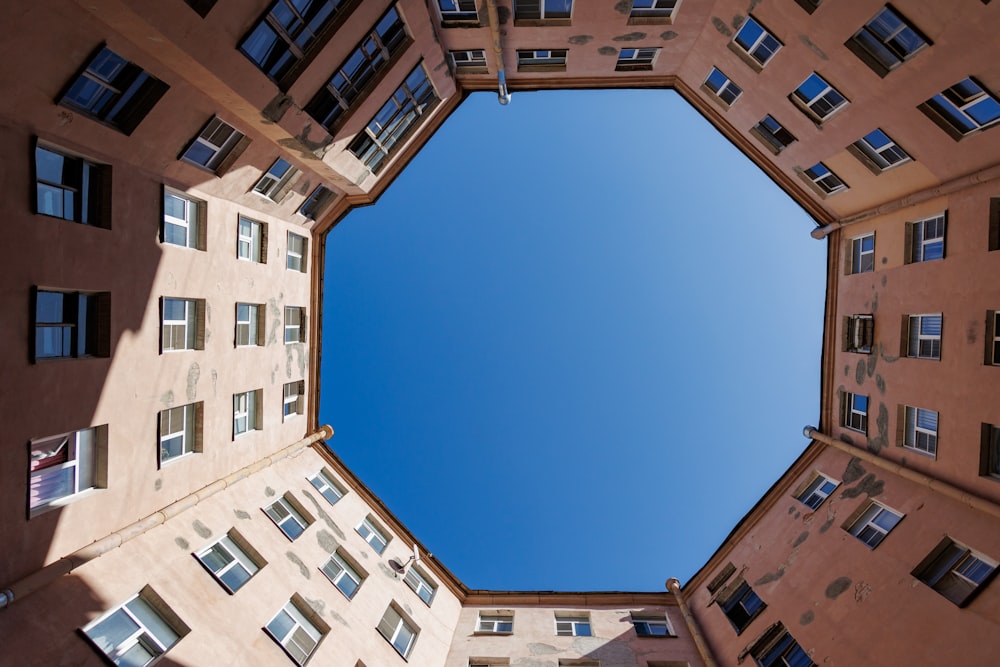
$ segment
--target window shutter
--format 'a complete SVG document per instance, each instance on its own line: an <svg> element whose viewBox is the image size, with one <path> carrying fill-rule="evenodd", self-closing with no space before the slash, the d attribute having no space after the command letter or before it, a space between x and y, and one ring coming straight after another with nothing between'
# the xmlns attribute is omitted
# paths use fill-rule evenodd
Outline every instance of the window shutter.
<svg viewBox="0 0 1000 667"><path fill-rule="evenodd" d="M385 613L377 627L378 631L387 639L391 641L393 634L401 619L400 615L394 608L390 606Z"/></svg>
<svg viewBox="0 0 1000 667"><path fill-rule="evenodd" d="M257 345L263 346L265 342L265 337L266 313L263 305L254 306L257 314L256 321L256 335Z"/></svg>
<svg viewBox="0 0 1000 667"><path fill-rule="evenodd" d="M297 414L304 414L304 387L305 385L304 380L300 380L297 384L297 391L296 410Z"/></svg>
<svg viewBox="0 0 1000 667"><path fill-rule="evenodd" d="M166 188L165 184L161 184L160 201L160 208L159 221L158 225L159 229L158 239L160 243L164 243L165 233L165 206Z"/></svg>
<svg viewBox="0 0 1000 667"><path fill-rule="evenodd" d="M161 467L163 461L162 436L162 431L164 415L169 408L164 409L166 410L161 410L157 415L156 439L157 457L157 469Z"/></svg>
<svg viewBox="0 0 1000 667"><path fill-rule="evenodd" d="M306 309L303 307L299 309L300 317L299 338L299 342L306 343L307 320L306 313Z"/></svg>
<svg viewBox="0 0 1000 667"><path fill-rule="evenodd" d="M260 263L267 264L268 246L268 225L265 223L259 223L260 253Z"/></svg>
<svg viewBox="0 0 1000 667"><path fill-rule="evenodd" d="M947 242L948 212L946 209L943 214L941 243L942 245L942 253L941 255L942 259L946 257L947 249Z"/></svg>
<svg viewBox="0 0 1000 667"><path fill-rule="evenodd" d="M259 389L253 392L254 414L254 428L258 430L263 430L263 396L262 398L263 390Z"/></svg>
<svg viewBox="0 0 1000 667"><path fill-rule="evenodd" d="M195 349L199 350L203 350L205 346L206 312L206 301L203 299L198 299L194 301L195 305Z"/></svg>
<svg viewBox="0 0 1000 667"><path fill-rule="evenodd" d="M874 315L863 318L861 321L862 331L862 340L864 345L871 349L874 349Z"/></svg>
<svg viewBox="0 0 1000 667"><path fill-rule="evenodd" d="M989 223L989 250L992 251L1000 249L1000 198L991 198L990 202Z"/></svg>
<svg viewBox="0 0 1000 667"><path fill-rule="evenodd" d="M905 438L906 406L901 404L897 405L897 416L895 434L895 442L896 446L903 446Z"/></svg>
<svg viewBox="0 0 1000 667"><path fill-rule="evenodd" d="M995 361L993 357L995 330L995 318L996 311L987 311L986 316L985 352L984 361L985 365L992 365Z"/></svg>
<svg viewBox="0 0 1000 667"><path fill-rule="evenodd" d="M162 295L159 299L159 347L160 354L162 354L164 350L164 327L163 323L164 309L164 298Z"/></svg>
<svg viewBox="0 0 1000 667"><path fill-rule="evenodd" d="M844 316L842 319L842 350L846 352L851 351L852 345L852 328L851 324L853 318L849 316Z"/></svg>
<svg viewBox="0 0 1000 667"><path fill-rule="evenodd" d="M240 155L244 152L251 142L249 138L244 135L229 152L219 163L215 169L215 173L220 176L224 174L236 161Z"/></svg>
<svg viewBox="0 0 1000 667"><path fill-rule="evenodd" d="M92 175L97 177L98 181L96 185L91 185L92 207L97 208L91 212L93 224L108 229L112 229L112 170L110 166L104 165L95 165L92 171Z"/></svg>
<svg viewBox="0 0 1000 667"><path fill-rule="evenodd" d="M844 244L844 254L845 258L844 267L844 275L851 275L853 268L853 239L847 239Z"/></svg>
<svg viewBox="0 0 1000 667"><path fill-rule="evenodd" d="M93 296L96 302L96 321L95 325L96 345L94 352L96 356L103 357L111 357L111 351L112 332L111 323L111 296L110 292L102 292Z"/></svg>
<svg viewBox="0 0 1000 667"><path fill-rule="evenodd" d="M38 288L35 284L30 287L29 306L30 310L28 339L29 343L29 363L35 363L37 352L36 348L37 340L37 300Z"/></svg>
<svg viewBox="0 0 1000 667"><path fill-rule="evenodd" d="M908 264L914 262L915 251L913 239L913 223L906 223L905 227L904 248L904 264Z"/></svg>
<svg viewBox="0 0 1000 667"><path fill-rule="evenodd" d="M279 187L273 195L272 198L276 203L281 203L284 198L300 178L302 176L302 172L292 167L290 168L294 170L294 173L288 178L284 184Z"/></svg>
<svg viewBox="0 0 1000 667"><path fill-rule="evenodd" d="M204 409L204 402L199 402L194 405L194 425L193 442L192 447L195 452L203 452Z"/></svg>
<svg viewBox="0 0 1000 667"><path fill-rule="evenodd" d="M909 329L910 317L906 314L902 315L901 328L900 349L899 356L904 357L909 356Z"/></svg>
<svg viewBox="0 0 1000 667"><path fill-rule="evenodd" d="M207 250L207 202L200 202L195 205L197 210L196 217L196 228L195 232L196 244L196 249L203 251Z"/></svg>
<svg viewBox="0 0 1000 667"><path fill-rule="evenodd" d="M716 592L727 581L730 576L735 573L735 567L730 561L717 576L708 584L707 588L710 593Z"/></svg>
<svg viewBox="0 0 1000 667"><path fill-rule="evenodd" d="M302 237L301 248L301 264L300 271L306 274L308 265L309 239L308 237Z"/></svg>

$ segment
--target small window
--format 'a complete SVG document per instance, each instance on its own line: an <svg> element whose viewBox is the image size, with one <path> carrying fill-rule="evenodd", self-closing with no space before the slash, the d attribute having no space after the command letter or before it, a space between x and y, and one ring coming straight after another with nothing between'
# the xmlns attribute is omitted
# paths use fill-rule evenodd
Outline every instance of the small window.
<svg viewBox="0 0 1000 667"><path fill-rule="evenodd" d="M552 25L569 25L572 8L572 0L513 0L515 25L537 25L542 22Z"/></svg>
<svg viewBox="0 0 1000 667"><path fill-rule="evenodd" d="M90 489L106 487L107 469L107 445L108 429L107 424L77 431L35 440L29 444L29 474L28 497L29 511L33 514L47 508L63 505L75 500L77 495Z"/></svg>
<svg viewBox="0 0 1000 667"><path fill-rule="evenodd" d="M128 135L129 136L170 87L107 48L102 46L80 72L59 101L60 105L67 107Z"/></svg>
<svg viewBox="0 0 1000 667"><path fill-rule="evenodd" d="M476 627L476 632L480 633L503 634L510 634L513 630L513 624L514 618L513 614L493 614L481 612Z"/></svg>
<svg viewBox="0 0 1000 667"><path fill-rule="evenodd" d="M102 653L112 662L119 665L148 665L170 650L179 641L190 632L190 628L184 624L148 585L141 591L119 606L107 612L81 629L92 645Z"/></svg>
<svg viewBox="0 0 1000 667"><path fill-rule="evenodd" d="M995 125L1000 119L1000 100L991 92L974 79L970 77L941 92L918 107L941 127L956 139L973 134Z"/></svg>
<svg viewBox="0 0 1000 667"><path fill-rule="evenodd" d="M366 575L360 572L356 565L347 560L339 548L320 569L329 579L348 599L352 599L355 594L360 587Z"/></svg>
<svg viewBox="0 0 1000 667"><path fill-rule="evenodd" d="M407 658L419 633L419 629L392 603L387 609L377 627L378 632L392 645L399 654L405 658Z"/></svg>
<svg viewBox="0 0 1000 667"><path fill-rule="evenodd" d="M992 578L997 566L996 562L946 537L912 573L918 579L958 606L965 606L984 585Z"/></svg>
<svg viewBox="0 0 1000 667"><path fill-rule="evenodd" d="M640 614L633 612L631 618L637 636L644 637L672 637L674 634L665 613L656 615Z"/></svg>
<svg viewBox="0 0 1000 667"><path fill-rule="evenodd" d="M60 358L109 357L111 341L110 322L111 316L110 293L91 293L44 290L35 288L33 292L34 298L34 346L32 356L34 361Z"/></svg>
<svg viewBox="0 0 1000 667"><path fill-rule="evenodd" d="M464 23L472 23L478 26L479 20L476 5L476 0L438 0L438 4L441 14L443 24L446 26Z"/></svg>
<svg viewBox="0 0 1000 667"><path fill-rule="evenodd" d="M254 576L265 563L258 553L249 546L236 530L230 530L226 535L196 554L197 558L228 592L235 593Z"/></svg>
<svg viewBox="0 0 1000 667"><path fill-rule="evenodd" d="M258 263L267 263L267 224L250 219L239 215L238 222L237 249L237 258Z"/></svg>
<svg viewBox="0 0 1000 667"><path fill-rule="evenodd" d="M357 526L356 530L361 537L372 546L373 549L379 554L383 553L390 539L383 530L377 524L373 518L369 515Z"/></svg>
<svg viewBox="0 0 1000 667"><path fill-rule="evenodd" d="M880 129L876 129L851 145L848 150L861 159L864 164L877 174L912 160L911 156Z"/></svg>
<svg viewBox="0 0 1000 667"><path fill-rule="evenodd" d="M773 57L783 44L769 32L757 20L748 16L730 44L738 54L747 56L746 61L758 70L762 69Z"/></svg>
<svg viewBox="0 0 1000 667"><path fill-rule="evenodd" d="M318 492L332 504L336 504L347 492L340 483L335 480L334 476L325 469L322 469L307 479Z"/></svg>
<svg viewBox="0 0 1000 667"><path fill-rule="evenodd" d="M284 650L287 655L298 665L304 665L315 650L324 635L329 632L329 628L308 605L296 596L289 600L266 626L266 631Z"/></svg>
<svg viewBox="0 0 1000 667"><path fill-rule="evenodd" d="M205 341L205 299L188 299L164 297L161 301L161 353L174 351L203 350Z"/></svg>
<svg viewBox="0 0 1000 667"><path fill-rule="evenodd" d="M917 315L903 316L904 329L908 333L904 338L905 356L915 358L939 360L941 356L942 314Z"/></svg>
<svg viewBox="0 0 1000 667"><path fill-rule="evenodd" d="M874 335L874 317L868 314L844 316L843 329L843 351L855 353L870 354L872 350Z"/></svg>
<svg viewBox="0 0 1000 667"><path fill-rule="evenodd" d="M312 518L307 515L304 510L294 499L289 492L285 495L266 507L264 511L287 537L293 541L301 535L312 522Z"/></svg>
<svg viewBox="0 0 1000 667"><path fill-rule="evenodd" d="M990 477L996 479L1000 479L1000 427L992 424L982 423L981 428L981 442L980 475Z"/></svg>
<svg viewBox="0 0 1000 667"><path fill-rule="evenodd" d="M430 606L436 591L437 586L414 565L409 569L404 577L405 582L418 596L426 604Z"/></svg>
<svg viewBox="0 0 1000 667"><path fill-rule="evenodd" d="M233 439L254 430L262 430L263 417L261 407L262 388L257 390L240 393L233 395Z"/></svg>
<svg viewBox="0 0 1000 667"><path fill-rule="evenodd" d="M942 259L945 255L945 242L946 214L942 213L926 219L908 223L906 229L906 244L907 250L906 263L914 263Z"/></svg>
<svg viewBox="0 0 1000 667"><path fill-rule="evenodd" d="M287 236L286 269L305 273L307 264L306 260L308 249L308 238L288 231Z"/></svg>
<svg viewBox="0 0 1000 667"><path fill-rule="evenodd" d="M299 307L285 307L284 312L284 342L287 344L305 342L305 308Z"/></svg>
<svg viewBox="0 0 1000 667"><path fill-rule="evenodd" d="M886 6L849 40L844 44L881 77L885 77L889 72L911 58L928 45L927 39L899 13L890 6Z"/></svg>
<svg viewBox="0 0 1000 667"><path fill-rule="evenodd" d="M633 0L629 15L628 24L632 25L641 24L670 23L675 16L680 0Z"/></svg>
<svg viewBox="0 0 1000 667"><path fill-rule="evenodd" d="M847 190L848 186L824 164L821 162L803 171L804 175L808 181L814 184L819 193L825 196L832 195Z"/></svg>
<svg viewBox="0 0 1000 667"><path fill-rule="evenodd" d="M164 187L163 194L163 205L164 211L160 237L162 243L176 246L202 250L206 250L206 202Z"/></svg>
<svg viewBox="0 0 1000 667"><path fill-rule="evenodd" d="M707 89L728 106L730 106L739 98L743 91L730 78L717 68L713 68L703 85Z"/></svg>
<svg viewBox="0 0 1000 667"><path fill-rule="evenodd" d="M815 667L809 656L786 630L782 624L778 623L750 648L749 653L755 660L760 667Z"/></svg>
<svg viewBox="0 0 1000 667"><path fill-rule="evenodd" d="M159 464L163 464L189 454L202 451L203 407L203 402L198 402L164 410L159 413Z"/></svg>
<svg viewBox="0 0 1000 667"><path fill-rule="evenodd" d="M592 636L590 620L589 616L567 615L557 615L555 616L556 632L556 636Z"/></svg>
<svg viewBox="0 0 1000 667"><path fill-rule="evenodd" d="M718 601L720 608L732 625L738 635L742 633L759 614L767 607L753 590L741 577L729 587L719 596Z"/></svg>
<svg viewBox="0 0 1000 667"><path fill-rule="evenodd" d="M845 97L825 80L814 72L791 94L790 99L815 121L822 122L838 111L850 104Z"/></svg>
<svg viewBox="0 0 1000 667"><path fill-rule="evenodd" d="M848 532L870 547L874 549L902 519L902 515L874 501L869 501L867 506L850 526Z"/></svg>
<svg viewBox="0 0 1000 667"><path fill-rule="evenodd" d="M566 70L567 53L566 49L548 50L517 50L518 72L554 72Z"/></svg>
<svg viewBox="0 0 1000 667"><path fill-rule="evenodd" d="M849 248L850 252L847 274L856 274L874 271L874 254L875 235L871 233L851 239Z"/></svg>
<svg viewBox="0 0 1000 667"><path fill-rule="evenodd" d="M254 192L279 204L300 175L300 171L283 159L279 158L259 180L253 189Z"/></svg>
<svg viewBox="0 0 1000 667"><path fill-rule="evenodd" d="M648 71L652 69L660 50L659 48L623 48L619 52L615 70L620 72L635 71Z"/></svg>
<svg viewBox="0 0 1000 667"><path fill-rule="evenodd" d="M65 154L53 148L36 145L34 155L35 177L35 195L36 212L39 214L103 228L111 229L110 200L111 176L110 167L96 164L82 158Z"/></svg>
<svg viewBox="0 0 1000 667"><path fill-rule="evenodd" d="M250 142L248 138L217 117L213 117L185 149L181 155L181 159L205 168L218 175L222 175L235 161Z"/></svg>
<svg viewBox="0 0 1000 667"><path fill-rule="evenodd" d="M935 411L909 406L903 406L904 422L902 446L933 456L937 455L936 450L939 414Z"/></svg>
<svg viewBox="0 0 1000 667"><path fill-rule="evenodd" d="M811 509L816 510L831 493L839 486L840 483L820 473L815 473L810 480L795 497L801 502Z"/></svg>
<svg viewBox="0 0 1000 667"><path fill-rule="evenodd" d="M763 142L774 154L778 154L791 144L795 142L796 138L783 126L770 115L766 115L760 122L751 129L751 133Z"/></svg>
<svg viewBox="0 0 1000 667"><path fill-rule="evenodd" d="M867 433L868 416L868 405L869 397L865 395L843 392L841 393L841 426L856 431L863 433Z"/></svg>
<svg viewBox="0 0 1000 667"><path fill-rule="evenodd" d="M317 220L322 214L330 203L336 198L336 194L330 189L321 185L314 190L301 206L298 212L309 220Z"/></svg>
<svg viewBox="0 0 1000 667"><path fill-rule="evenodd" d="M264 342L265 311L263 304L236 303L236 312L235 347L262 346Z"/></svg>
<svg viewBox="0 0 1000 667"><path fill-rule="evenodd" d="M984 361L986 365L1000 366L1000 310L991 310L986 313L985 355Z"/></svg>
<svg viewBox="0 0 1000 667"><path fill-rule="evenodd" d="M449 52L449 56L457 72L462 73L488 73L488 69L485 50L481 49L474 49L470 50L454 50Z"/></svg>
<svg viewBox="0 0 1000 667"><path fill-rule="evenodd" d="M283 384L283 422L293 417L304 414L304 380Z"/></svg>

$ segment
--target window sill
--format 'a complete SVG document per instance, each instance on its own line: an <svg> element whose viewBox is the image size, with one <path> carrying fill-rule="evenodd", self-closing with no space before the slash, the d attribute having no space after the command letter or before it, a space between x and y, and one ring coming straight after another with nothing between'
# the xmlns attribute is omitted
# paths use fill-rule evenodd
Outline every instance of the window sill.
<svg viewBox="0 0 1000 667"><path fill-rule="evenodd" d="M936 460L936 453L932 453L916 448L901 442L899 446L903 449L933 460Z"/></svg>
<svg viewBox="0 0 1000 667"><path fill-rule="evenodd" d="M29 509L28 518L29 520L54 510L60 509L94 494L102 489L96 487L92 487L82 491L54 500L44 505Z"/></svg>
<svg viewBox="0 0 1000 667"><path fill-rule="evenodd" d="M630 16L627 22L627 25L671 25L674 23L674 19L672 15L668 16Z"/></svg>
<svg viewBox="0 0 1000 667"><path fill-rule="evenodd" d="M478 630L473 632L473 636L512 636L514 631L480 631ZM1000 482L1000 479L996 480Z"/></svg>

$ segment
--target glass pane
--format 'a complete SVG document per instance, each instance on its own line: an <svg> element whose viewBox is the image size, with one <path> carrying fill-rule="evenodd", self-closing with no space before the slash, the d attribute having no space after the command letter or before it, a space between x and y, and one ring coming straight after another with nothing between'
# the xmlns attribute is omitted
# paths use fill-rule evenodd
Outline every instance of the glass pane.
<svg viewBox="0 0 1000 667"><path fill-rule="evenodd" d="M85 632L105 653L110 653L120 644L140 630L139 625L120 609Z"/></svg>

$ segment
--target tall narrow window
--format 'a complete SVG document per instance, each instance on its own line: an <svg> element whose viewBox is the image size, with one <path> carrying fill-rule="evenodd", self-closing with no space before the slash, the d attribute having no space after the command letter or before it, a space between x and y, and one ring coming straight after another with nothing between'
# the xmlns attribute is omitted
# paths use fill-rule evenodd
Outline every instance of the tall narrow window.
<svg viewBox="0 0 1000 667"><path fill-rule="evenodd" d="M333 476L324 469L319 471L307 479L326 500L333 504L337 502L344 496L346 492L342 486L334 480Z"/></svg>
<svg viewBox="0 0 1000 667"><path fill-rule="evenodd" d="M105 486L107 470L107 425L104 425L32 441L29 447L29 507L32 512L72 501L76 495L88 490Z"/></svg>
<svg viewBox="0 0 1000 667"><path fill-rule="evenodd" d="M284 312L284 342L287 344L305 342L305 309L301 307L285 307Z"/></svg>
<svg viewBox="0 0 1000 667"><path fill-rule="evenodd" d="M294 499L291 494L287 493L264 509L267 515L290 540L294 540L300 536L313 521L312 517L307 517L305 511Z"/></svg>
<svg viewBox="0 0 1000 667"><path fill-rule="evenodd" d="M476 5L476 0L438 0L438 5L442 16L442 20L445 25L473 22L478 24L479 20Z"/></svg>
<svg viewBox="0 0 1000 667"><path fill-rule="evenodd" d="M306 272L306 259L308 247L308 238L288 231L287 235L286 268L293 271Z"/></svg>
<svg viewBox="0 0 1000 667"><path fill-rule="evenodd" d="M375 523L374 519L369 516L362 521L356 529L358 533L365 541L369 543L376 552L380 554L383 553L388 543L389 539L380 527Z"/></svg>
<svg viewBox="0 0 1000 667"><path fill-rule="evenodd" d="M238 221L237 248L237 258L258 263L267 263L267 224L239 216Z"/></svg>
<svg viewBox="0 0 1000 667"><path fill-rule="evenodd" d="M906 263L915 263L943 259L945 254L946 213L942 213L931 217L906 224L906 242L907 250Z"/></svg>
<svg viewBox="0 0 1000 667"><path fill-rule="evenodd" d="M970 77L959 82L923 103L919 108L955 139L970 135L992 126L1000 122L1000 101L997 96L983 86L976 80Z"/></svg>
<svg viewBox="0 0 1000 667"><path fill-rule="evenodd" d="M68 292L35 289L34 294L34 335L33 360L79 357L110 357L110 322L111 316L110 293L94 293Z"/></svg>
<svg viewBox="0 0 1000 667"><path fill-rule="evenodd" d="M652 69L660 49L656 48L623 48L619 52L615 70L620 72L625 71L647 71Z"/></svg>
<svg viewBox="0 0 1000 667"><path fill-rule="evenodd" d="M984 585L992 578L997 566L996 562L946 537L912 573L918 579L958 606L965 606L979 590Z"/></svg>
<svg viewBox="0 0 1000 667"><path fill-rule="evenodd" d="M843 330L844 341L843 350L847 352L870 354L872 350L874 335L874 317L869 314L848 316L844 317Z"/></svg>
<svg viewBox="0 0 1000 667"><path fill-rule="evenodd" d="M293 416L304 414L304 380L283 384L283 420L287 420Z"/></svg>
<svg viewBox="0 0 1000 667"><path fill-rule="evenodd" d="M816 189L823 195L832 195L848 189L847 185L823 163L821 162L803 171L804 177L810 182L815 185Z"/></svg>
<svg viewBox="0 0 1000 667"><path fill-rule="evenodd" d="M766 115L760 122L751 129L751 133L761 140L773 153L778 154L791 144L796 141L795 136L770 115Z"/></svg>
<svg viewBox="0 0 1000 667"><path fill-rule="evenodd" d="M747 628L754 618L764 610L766 606L749 585L740 578L738 585L730 593L719 600L719 606L738 634L740 634Z"/></svg>
<svg viewBox="0 0 1000 667"><path fill-rule="evenodd" d="M562 25L568 25L572 9L572 0L513 0L515 25L521 22L525 25L536 25L540 22Z"/></svg>
<svg viewBox="0 0 1000 667"><path fill-rule="evenodd" d="M837 487L840 483L820 473L815 473L809 482L796 495L797 499L811 509L816 510L823 502Z"/></svg>
<svg viewBox="0 0 1000 667"><path fill-rule="evenodd" d="M236 347L251 346L262 346L264 342L264 304L236 303L236 319L235 342Z"/></svg>
<svg viewBox="0 0 1000 667"><path fill-rule="evenodd" d="M856 274L874 271L874 259L875 255L874 251L875 235L870 233L851 239L849 249L850 253L847 273L852 274Z"/></svg>
<svg viewBox="0 0 1000 667"><path fill-rule="evenodd" d="M359 572L355 565L347 561L338 548L321 568L323 572L338 589L349 599L353 597L361 585L365 576Z"/></svg>
<svg viewBox="0 0 1000 667"><path fill-rule="evenodd" d="M904 417L903 446L912 449L934 456L936 455L936 449L938 433L938 412L931 410L909 406L904 406Z"/></svg>
<svg viewBox="0 0 1000 667"><path fill-rule="evenodd" d="M415 565L411 565L404 578L404 582L411 588L424 603L430 606L436 591L437 586L427 577L420 572Z"/></svg>
<svg viewBox="0 0 1000 667"><path fill-rule="evenodd" d="M262 429L262 422L261 399L262 389L233 394L233 437L235 438L250 431Z"/></svg>
<svg viewBox="0 0 1000 667"><path fill-rule="evenodd" d="M867 433L868 416L868 396L852 393L842 392L841 397L841 425L846 428L863 433Z"/></svg>
<svg viewBox="0 0 1000 667"><path fill-rule="evenodd" d="M200 299L185 299L164 297L161 301L162 316L161 329L161 352L192 350L204 349L205 301Z"/></svg>
<svg viewBox="0 0 1000 667"><path fill-rule="evenodd" d="M336 194L327 187L319 185L302 204L298 212L309 220L317 220L322 214L330 203L336 198Z"/></svg>
<svg viewBox="0 0 1000 667"><path fill-rule="evenodd" d="M898 145L884 132L880 129L876 129L851 145L849 149L877 174L899 165L911 161L909 154Z"/></svg>
<svg viewBox="0 0 1000 667"><path fill-rule="evenodd" d="M205 217L206 202L164 187L163 196L163 204L164 212L161 230L161 243L200 250L206 250L206 241Z"/></svg>
<svg viewBox="0 0 1000 667"><path fill-rule="evenodd" d="M36 210L38 214L105 228L111 228L110 203L111 172L109 167L98 165L82 158L68 155L51 148L36 144L34 157L36 188Z"/></svg>
<svg viewBox="0 0 1000 667"><path fill-rule="evenodd" d="M868 505L848 529L849 533L856 537L870 547L875 548L899 522L902 518L902 515L874 501L869 501Z"/></svg>
<svg viewBox="0 0 1000 667"><path fill-rule="evenodd" d="M728 106L733 104L743 92L741 88L737 85L726 75L717 68L713 68L708 77L704 83L704 87L714 94L714 95Z"/></svg>
<svg viewBox="0 0 1000 667"><path fill-rule="evenodd" d="M938 314L904 316L904 328L908 330L908 334L905 339L905 353L907 357L938 360L941 356L942 316Z"/></svg>
<svg viewBox="0 0 1000 667"><path fill-rule="evenodd" d="M377 627L378 632L392 645L399 654L405 658L409 655L419 631L393 604L388 607Z"/></svg>
<svg viewBox="0 0 1000 667"><path fill-rule="evenodd" d="M202 417L203 403L199 402L164 410L159 413L159 462L162 464L190 453L201 451L202 445Z"/></svg>
<svg viewBox="0 0 1000 667"><path fill-rule="evenodd" d="M300 175L300 171L283 159L279 158L259 180L252 191L279 204Z"/></svg>
<svg viewBox="0 0 1000 667"><path fill-rule="evenodd" d="M814 72L791 94L790 99L815 121L820 122L824 121L836 112L847 106L848 102L844 96L824 79Z"/></svg>

